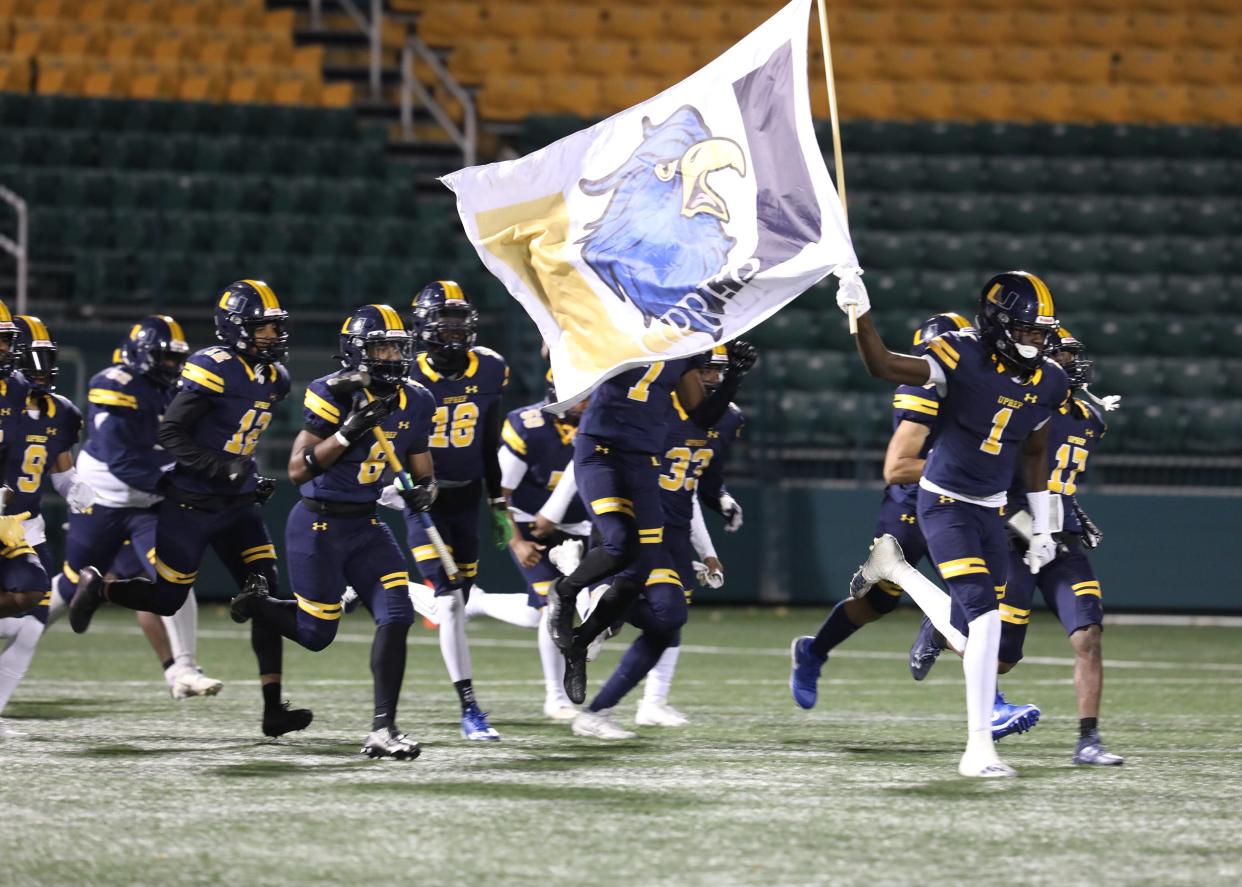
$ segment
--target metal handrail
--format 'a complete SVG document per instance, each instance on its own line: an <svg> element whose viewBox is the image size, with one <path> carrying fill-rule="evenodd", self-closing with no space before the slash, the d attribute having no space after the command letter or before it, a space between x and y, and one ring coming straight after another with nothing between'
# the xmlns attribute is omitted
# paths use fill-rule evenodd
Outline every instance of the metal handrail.
<svg viewBox="0 0 1242 887"><path fill-rule="evenodd" d="M402 48L401 63L401 121L403 136L407 142L414 142L413 111L415 97L422 104L461 151L464 166L475 166L477 157L478 123L477 112L473 98L449 72L434 52L416 36L410 36ZM415 56L427 65L443 87L463 108L463 124L460 128L413 73Z"/></svg>
<svg viewBox="0 0 1242 887"><path fill-rule="evenodd" d="M361 31L369 38L369 79L372 98L380 99L382 91L382 40L383 6L382 0L371 0L370 6L371 10L369 19L352 0L336 0L339 6L350 16ZM323 0L310 0L310 17L312 29L318 31L322 30L322 8Z"/></svg>
<svg viewBox="0 0 1242 887"><path fill-rule="evenodd" d="M28 209L26 201L4 186L0 184L0 199L9 204L14 210L17 217L17 237L15 241L0 233L0 248L14 256L16 260L16 309L14 313L22 314L27 313L28 251Z"/></svg>

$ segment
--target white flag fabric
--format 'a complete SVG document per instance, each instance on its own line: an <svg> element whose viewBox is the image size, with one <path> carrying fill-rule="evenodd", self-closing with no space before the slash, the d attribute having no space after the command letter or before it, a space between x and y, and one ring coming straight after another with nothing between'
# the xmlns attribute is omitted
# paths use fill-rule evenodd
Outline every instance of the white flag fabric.
<svg viewBox="0 0 1242 887"><path fill-rule="evenodd" d="M441 179L455 194L463 226L483 262L533 318L550 350L560 407L579 400L603 380L630 367L696 354L735 337L763 321L841 264L858 265L843 212L814 135L807 82L807 40L811 0L795 0L710 64L657 96L520 159L461 169Z"/></svg>

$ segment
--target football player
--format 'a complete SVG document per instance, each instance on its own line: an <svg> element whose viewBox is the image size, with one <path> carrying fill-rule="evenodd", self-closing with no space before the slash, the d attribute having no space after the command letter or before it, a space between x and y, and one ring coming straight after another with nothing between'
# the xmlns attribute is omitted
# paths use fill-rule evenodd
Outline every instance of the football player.
<svg viewBox="0 0 1242 887"><path fill-rule="evenodd" d="M908 564L916 567L927 553L927 546L917 520L917 493L927 455L934 443L941 399L935 386L898 386L893 398L893 432L886 450L883 472L887 484L877 520L875 539L891 535L899 544ZM816 706L818 677L832 650L854 634L858 629L885 616L897 607L903 590L887 580L880 580L859 599L848 596L834 607L816 635L795 638L791 646L790 688L794 701L805 710ZM992 733L994 741L1015 732L1025 732L1037 723L1041 712L1035 705L1015 705L1007 702L998 689L992 716ZM945 333L967 329L970 323L960 314L948 312L930 317L914 332L912 354L923 357L930 342ZM926 675L923 658L912 657L911 667L919 681Z"/></svg>
<svg viewBox="0 0 1242 887"><path fill-rule="evenodd" d="M165 315L151 315L136 323L114 356L113 365L91 377L88 386L88 438L77 459L77 472L97 493L92 508L69 513L63 571L54 578L49 622L58 617L72 598L81 568L91 564L113 564L109 572L117 578L154 577L154 554L160 483L175 464L157 444L157 431L190 350L178 321ZM204 675L196 662L197 602L192 590L181 609L169 618L139 610L137 618L161 662L171 695L176 699L219 693L223 682Z"/></svg>
<svg viewBox="0 0 1242 887"><path fill-rule="evenodd" d="M1014 510L1008 521L1011 530L1010 579L1000 606L1003 629L999 653L1003 672L1012 669L1021 659L1035 589L1039 588L1049 609L1060 619L1075 652L1074 680L1079 712L1079 735L1072 762L1079 765L1121 765L1124 758L1108 751L1099 737L1098 724L1103 678L1101 634L1103 617L1101 586L1084 549L1096 548L1103 537L1076 501L1077 486L1085 476L1088 460L1108 428L1098 409L1082 395L1089 384L1092 364L1082 342L1062 327L1053 346L1053 357L1067 372L1072 398L1053 415L1048 445L1048 489L1053 496L1051 522L1057 544L1055 559L1034 575L1020 567L1030 543L1031 514L1022 507L1026 491L1022 474L1016 474L1008 496ZM919 636L933 662L938 641L925 625ZM1116 398L1105 400L1115 409Z"/></svg>
<svg viewBox="0 0 1242 887"><path fill-rule="evenodd" d="M156 439L176 463L163 484L156 529L154 582L144 577L106 581L94 565L82 567L68 613L74 632L85 633L96 610L106 601L171 617L185 604L208 546L213 549L240 588L277 588L276 552L262 515L262 506L274 492L275 480L258 474L254 451L272 419L274 407L289 394L290 380L282 362L288 353L287 314L272 289L262 280L241 280L230 285L214 306L215 333L220 344L194 352L184 365L177 393L165 411ZM281 636L262 622L253 623L251 641L258 663L264 708L262 727L264 734L273 737L304 728L313 720L310 710L292 709L281 698Z"/></svg>
<svg viewBox="0 0 1242 887"><path fill-rule="evenodd" d="M459 568L458 582L450 582L420 521L407 507L407 540L421 574L433 588L442 657L461 703L463 736L470 741L496 741L501 738L477 703L472 682L472 664L465 628L465 603L477 574L479 545L478 512L483 486L487 489L493 527L507 528L498 456L502 418L501 395L508 383L509 367L498 353L477 345L478 314L456 282L441 279L425 286L413 300L411 329L415 336L416 359L410 377L430 391L437 401L429 443L440 491L430 514ZM423 590L411 585L413 594Z"/></svg>
<svg viewBox="0 0 1242 887"><path fill-rule="evenodd" d="M58 348L47 326L37 317L19 314L11 319L16 331L10 341L15 368L29 384L26 402L17 412L6 418L3 481L6 499L4 508L11 514L24 516L23 531L25 543L3 552L4 559L24 562L37 557L41 580L31 571L30 581L44 582L54 566L41 510L44 474L73 511L90 508L96 494L74 469L72 448L80 438L83 423L80 411L67 398L55 393ZM0 713L27 671L46 624L50 594L45 591L34 608L25 613L0 619Z"/></svg>
<svg viewBox="0 0 1242 887"><path fill-rule="evenodd" d="M397 311L387 305L371 304L355 310L342 325L340 340L341 369L310 383L304 398L304 428L295 439L288 466L289 477L299 488L303 499L292 508L286 527L290 580L296 601L275 600L261 588L250 588L235 597L229 609L234 622L259 621L313 652L325 649L334 639L342 612L341 597L346 585L353 587L377 623L371 658L375 705L371 731L360 752L372 758L415 759L420 746L397 730L395 716L406 664L406 640L413 618L406 558L387 524L377 517L375 507L391 469L387 460L388 447L378 439L377 430L418 481L401 495L414 511L425 512L435 498L436 487L428 442L435 402L429 391L407 378L412 360L412 341Z"/></svg>
<svg viewBox="0 0 1242 887"><path fill-rule="evenodd" d="M1054 558L1046 462L1050 418L1070 394L1065 371L1044 356L1058 323L1051 293L1040 278L1022 271L1000 273L986 282L980 295L977 330L958 330L934 338L922 358L888 351L868 315L870 302L857 267L839 270L838 306L858 313L857 349L869 373L901 385L935 385L942 392L936 445L929 453L919 485L916 514L934 564L951 591L951 613L926 612L954 647L962 650L967 689L968 745L958 765L963 777L1004 777L1016 774L996 753L991 728L1001 628L998 598L1004 594L1008 570L1008 545L1001 511L1010 482L1021 462L1033 524L1032 539L1024 561L1030 572L1037 572ZM851 595L861 597L881 578L897 584L919 603L944 594L904 560L897 540L885 533L851 583Z"/></svg>

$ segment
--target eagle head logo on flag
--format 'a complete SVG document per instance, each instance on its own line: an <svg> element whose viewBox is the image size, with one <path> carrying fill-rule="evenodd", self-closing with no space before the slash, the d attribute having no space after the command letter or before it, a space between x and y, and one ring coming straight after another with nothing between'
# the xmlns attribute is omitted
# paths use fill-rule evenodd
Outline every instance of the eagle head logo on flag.
<svg viewBox="0 0 1242 887"><path fill-rule="evenodd" d="M840 265L857 265L844 215L815 138L809 104L806 49L811 0L795 0L707 66L649 100L522 158L453 172L442 180L456 194L462 224L483 263L527 310L549 346L561 408L582 398L600 381L633 366L695 354L736 337L764 320Z"/></svg>

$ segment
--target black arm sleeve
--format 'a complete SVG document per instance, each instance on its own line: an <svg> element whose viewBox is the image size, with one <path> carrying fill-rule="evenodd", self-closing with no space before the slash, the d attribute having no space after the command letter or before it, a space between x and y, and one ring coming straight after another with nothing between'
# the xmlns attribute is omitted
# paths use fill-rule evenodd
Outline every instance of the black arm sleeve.
<svg viewBox="0 0 1242 887"><path fill-rule="evenodd" d="M726 372L720 385L714 393L702 400L698 406L688 411L689 418L702 429L709 429L716 425L727 410L729 405L737 393L741 380L741 376Z"/></svg>
<svg viewBox="0 0 1242 887"><path fill-rule="evenodd" d="M483 437L483 452L484 478L489 499L493 500L502 497L501 472L498 456L500 444L503 414L498 401L493 403L484 420Z"/></svg>
<svg viewBox="0 0 1242 887"><path fill-rule="evenodd" d="M210 477L220 476L227 462L212 451L198 445L193 436L194 425L212 408L210 398L200 391L182 390L174 398L165 412L157 433L158 442L181 466L193 472Z"/></svg>

